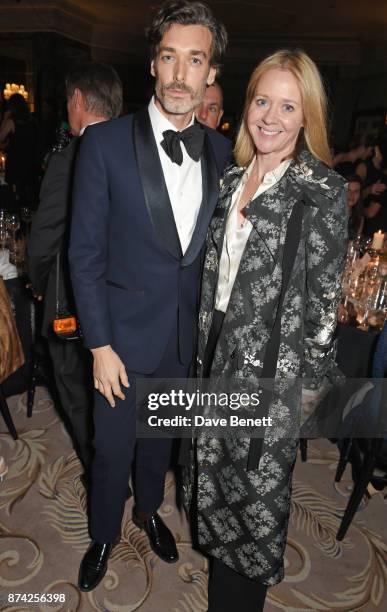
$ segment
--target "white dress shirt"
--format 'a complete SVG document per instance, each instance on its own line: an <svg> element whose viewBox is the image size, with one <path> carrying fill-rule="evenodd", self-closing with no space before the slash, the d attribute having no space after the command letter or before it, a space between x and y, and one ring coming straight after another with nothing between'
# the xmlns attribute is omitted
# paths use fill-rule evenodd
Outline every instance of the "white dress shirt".
<svg viewBox="0 0 387 612"><path fill-rule="evenodd" d="M0 279L2 276L3 280L7 280L15 278L18 276L18 268L9 262L9 249L2 249L0 252Z"/></svg>
<svg viewBox="0 0 387 612"><path fill-rule="evenodd" d="M242 255L253 226L247 217L242 227L238 227L238 204L244 187L250 176L255 160L253 160L243 175L239 184L233 195L226 223L226 228L219 268L219 274L215 302L215 309L224 312L226 312L237 273L239 268ZM276 168L272 171L266 173L251 200L256 198L278 182L283 177L292 160L285 160Z"/></svg>
<svg viewBox="0 0 387 612"><path fill-rule="evenodd" d="M163 132L167 130L178 131L174 125L157 109L153 96L148 107L151 124L156 141L165 181L170 200L183 254L185 253L190 243L195 227L202 200L202 184L201 161L195 161L189 156L183 143L181 145L184 160L180 166L172 161L161 146L161 142L164 140ZM194 124L194 114L192 119L189 125Z"/></svg>
<svg viewBox="0 0 387 612"><path fill-rule="evenodd" d="M79 137L83 135L87 127L91 126L104 121L105 120L100 120L98 121L89 123L81 128L79 132Z"/></svg>

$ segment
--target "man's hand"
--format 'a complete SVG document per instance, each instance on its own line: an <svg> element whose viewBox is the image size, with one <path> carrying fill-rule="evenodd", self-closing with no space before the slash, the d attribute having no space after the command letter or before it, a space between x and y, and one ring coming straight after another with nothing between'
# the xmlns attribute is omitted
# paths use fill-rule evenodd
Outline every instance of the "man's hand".
<svg viewBox="0 0 387 612"><path fill-rule="evenodd" d="M378 195L386 190L386 185L380 181L378 181L372 185L370 189L370 193L373 195Z"/></svg>
<svg viewBox="0 0 387 612"><path fill-rule="evenodd" d="M125 397L121 389L120 383L127 388L130 386L124 365L115 351L109 345L91 349L94 359L93 372L95 388L104 396L112 407L115 407L114 395L124 401Z"/></svg>
<svg viewBox="0 0 387 612"><path fill-rule="evenodd" d="M29 283L24 286L28 289L31 290L32 293L34 298L38 301L42 301L44 296L42 294L38 294L35 292L31 283Z"/></svg>

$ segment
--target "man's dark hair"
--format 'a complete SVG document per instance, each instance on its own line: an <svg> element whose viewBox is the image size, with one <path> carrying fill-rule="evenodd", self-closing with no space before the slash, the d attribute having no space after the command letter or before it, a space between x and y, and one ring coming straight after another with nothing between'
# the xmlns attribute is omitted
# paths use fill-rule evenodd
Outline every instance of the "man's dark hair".
<svg viewBox="0 0 387 612"><path fill-rule="evenodd" d="M349 174L344 176L345 180L349 183L350 182L354 182L359 183L359 184L362 189L363 185L363 181L361 177L357 174Z"/></svg>
<svg viewBox="0 0 387 612"><path fill-rule="evenodd" d="M85 62L77 65L68 72L66 79L66 95L67 99L71 98L76 88L80 90L85 99L87 111L99 116L111 119L119 116L122 110L122 83L115 69L111 66L99 63L91 62Z"/></svg>
<svg viewBox="0 0 387 612"><path fill-rule="evenodd" d="M209 6L203 2L184 0L170 0L161 5L151 24L147 31L147 36L150 47L151 61L157 56L159 44L164 34L173 24L188 25L200 25L208 28L212 35L211 55L210 62L211 66L219 68L221 60L227 45L227 33L225 27L220 22L216 20Z"/></svg>
<svg viewBox="0 0 387 612"><path fill-rule="evenodd" d="M28 105L23 96L18 93L14 93L16 94L12 94L8 101L8 108L11 112L12 119L15 121L22 121L28 118L29 114L29 110Z"/></svg>

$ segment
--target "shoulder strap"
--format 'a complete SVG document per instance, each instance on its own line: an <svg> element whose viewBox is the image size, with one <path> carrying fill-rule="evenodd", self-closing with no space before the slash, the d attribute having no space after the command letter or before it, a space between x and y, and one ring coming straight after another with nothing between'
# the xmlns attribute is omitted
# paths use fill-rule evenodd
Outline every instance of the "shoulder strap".
<svg viewBox="0 0 387 612"><path fill-rule="evenodd" d="M60 288L60 252L58 252L56 256L56 274L55 295L55 315L57 319L60 315L60 298L59 294Z"/></svg>
<svg viewBox="0 0 387 612"><path fill-rule="evenodd" d="M276 372L281 336L281 320L283 304L293 268L301 236L303 213L303 201L299 200L295 204L293 208L288 222L283 253L282 264L282 286L277 309L274 326L266 349L262 371L261 378L266 379L274 379ZM253 438L250 443L247 468L249 470L258 468L263 446L264 436L257 438ZM272 392L267 389L263 389L262 392L260 408L260 415L263 417L268 415Z"/></svg>

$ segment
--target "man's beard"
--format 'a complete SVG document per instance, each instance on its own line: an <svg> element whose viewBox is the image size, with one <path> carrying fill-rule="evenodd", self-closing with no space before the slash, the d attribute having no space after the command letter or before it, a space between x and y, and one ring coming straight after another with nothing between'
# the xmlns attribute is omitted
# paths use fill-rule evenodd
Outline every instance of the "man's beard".
<svg viewBox="0 0 387 612"><path fill-rule="evenodd" d="M204 82L202 87L196 91L186 85L182 82L175 81L166 85L163 85L156 80L155 93L156 97L166 112L173 114L186 114L192 111L197 106L201 104L206 88L206 83ZM170 89L183 91L189 93L189 97L181 98L173 98L167 94Z"/></svg>

